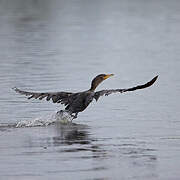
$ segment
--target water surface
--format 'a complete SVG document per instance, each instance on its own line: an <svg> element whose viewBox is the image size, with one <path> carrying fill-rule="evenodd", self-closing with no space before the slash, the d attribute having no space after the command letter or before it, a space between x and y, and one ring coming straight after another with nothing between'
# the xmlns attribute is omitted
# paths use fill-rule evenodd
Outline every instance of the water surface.
<svg viewBox="0 0 180 180"><path fill-rule="evenodd" d="M138 0L106 0L92 1L72 0L68 1L60 0L49 1L45 0L21 0L7 1L0 0L0 7L0 83L1 94L0 104L0 179L36 179L40 180L51 179L84 179L88 180L103 179L120 179L177 180L180 176L180 155L180 120L179 102L180 80L179 72L180 66L180 41L179 37L180 27L180 2L176 0L168 1L154 0L150 1ZM79 91L89 89L91 78L100 73L115 73L114 77L105 81L99 86L98 90L106 88L124 88L146 82L159 73L159 78L156 84L148 89L125 94L119 94L103 97L98 102L94 102L71 124L61 124L52 119L57 111L64 108L61 105L43 101L33 100L28 100L24 97L15 93L11 88L15 86L24 90L39 91ZM53 124L46 126L14 128L18 122L37 122L38 119L44 122L53 122Z"/></svg>

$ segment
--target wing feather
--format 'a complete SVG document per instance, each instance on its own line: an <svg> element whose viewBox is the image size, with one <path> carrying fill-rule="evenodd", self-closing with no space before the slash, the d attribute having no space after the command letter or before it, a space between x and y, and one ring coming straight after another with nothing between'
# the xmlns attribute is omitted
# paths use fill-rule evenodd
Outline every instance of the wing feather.
<svg viewBox="0 0 180 180"><path fill-rule="evenodd" d="M28 97L28 99L32 99L32 98L41 100L45 98L46 98L47 102L48 101L52 100L53 103L60 103L66 105L70 102L69 101L70 96L74 93L66 92L47 92L43 93L33 92L24 91L19 89L15 87L16 88L12 88L18 93L19 93Z"/></svg>
<svg viewBox="0 0 180 180"><path fill-rule="evenodd" d="M116 92L122 93L130 91L134 91L139 89L143 89L149 87L154 84L155 81L157 80L158 76L155 76L153 79L146 83L145 84L136 86L131 88L121 89L117 89L103 90L95 92L94 97L96 100L96 102L99 98L99 97L104 95L107 96L113 93L118 93Z"/></svg>

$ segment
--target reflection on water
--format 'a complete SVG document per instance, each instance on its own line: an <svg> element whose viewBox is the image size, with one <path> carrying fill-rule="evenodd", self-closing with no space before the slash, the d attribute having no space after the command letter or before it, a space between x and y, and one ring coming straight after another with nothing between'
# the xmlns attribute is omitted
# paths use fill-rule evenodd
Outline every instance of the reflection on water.
<svg viewBox="0 0 180 180"><path fill-rule="evenodd" d="M86 125L76 124L74 123L66 125L62 125L61 123L57 123L56 125L56 129L59 135L52 138L53 144L54 146L63 145L61 144L74 145L79 145L74 147L74 146L63 149L62 149L58 152L73 152L88 151L95 152L93 153L100 152L104 152L103 148L102 150L98 145L93 145L93 141L97 141L91 137L89 133L90 133L89 130L90 127ZM93 157L99 157L94 155L93 155ZM80 145L82 146L79 146ZM101 155L102 157L102 154Z"/></svg>
<svg viewBox="0 0 180 180"><path fill-rule="evenodd" d="M87 144L91 143L92 140L88 139L89 136L88 135L89 132L86 130L88 130L88 126L84 125L77 124L73 123L65 125L66 124L57 123L56 126L56 131L58 132L59 136L55 137L53 137L54 144L57 145L58 145L58 143L62 144L63 143L71 145L75 143L80 144Z"/></svg>

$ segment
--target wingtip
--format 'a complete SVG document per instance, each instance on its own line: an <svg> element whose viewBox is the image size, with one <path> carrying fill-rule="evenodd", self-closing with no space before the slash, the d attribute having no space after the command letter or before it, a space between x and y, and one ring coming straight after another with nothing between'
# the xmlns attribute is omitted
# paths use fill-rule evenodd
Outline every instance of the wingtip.
<svg viewBox="0 0 180 180"><path fill-rule="evenodd" d="M157 79L159 75L155 76L150 82L152 83L150 83L151 85L154 84Z"/></svg>
<svg viewBox="0 0 180 180"><path fill-rule="evenodd" d="M158 75L154 77L155 81L156 81L159 76L160 75Z"/></svg>

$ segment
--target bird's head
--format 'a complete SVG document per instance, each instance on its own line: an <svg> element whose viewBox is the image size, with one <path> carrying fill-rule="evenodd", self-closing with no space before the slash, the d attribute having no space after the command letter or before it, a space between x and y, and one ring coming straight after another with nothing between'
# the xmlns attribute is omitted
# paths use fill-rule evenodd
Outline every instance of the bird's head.
<svg viewBox="0 0 180 180"><path fill-rule="evenodd" d="M96 89L96 88L101 82L114 75L115 74L100 74L96 76L92 81L90 90L93 91Z"/></svg>

